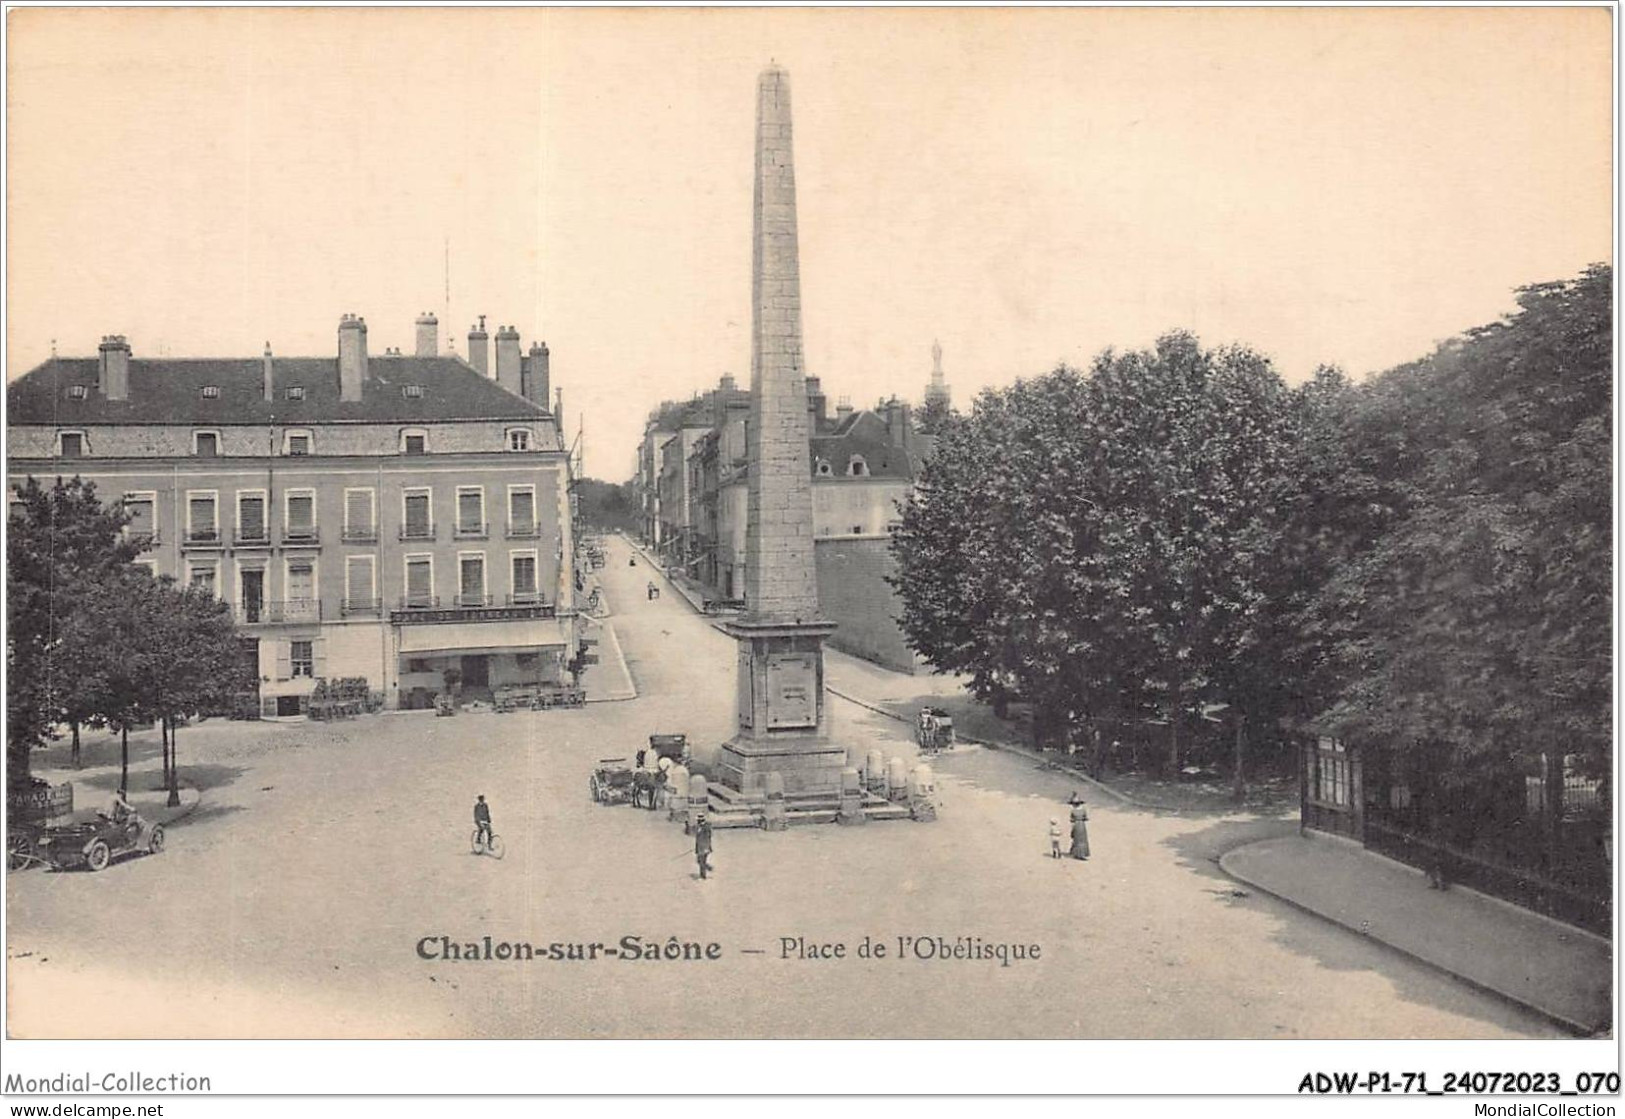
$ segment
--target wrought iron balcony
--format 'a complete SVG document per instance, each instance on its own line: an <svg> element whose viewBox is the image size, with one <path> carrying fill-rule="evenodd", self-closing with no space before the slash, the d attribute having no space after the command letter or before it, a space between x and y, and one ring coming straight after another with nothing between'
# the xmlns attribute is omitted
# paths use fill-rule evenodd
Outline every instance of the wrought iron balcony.
<svg viewBox="0 0 1625 1119"><path fill-rule="evenodd" d="M245 624L276 624L320 622L322 616L321 601L317 598L293 598L285 600L268 600L257 602L250 601L239 603L236 610L237 618Z"/></svg>
<svg viewBox="0 0 1625 1119"><path fill-rule="evenodd" d="M402 596L399 600L399 609L406 610L433 609L439 607L440 601L438 596L426 594L417 595L410 594Z"/></svg>
<svg viewBox="0 0 1625 1119"><path fill-rule="evenodd" d="M209 528L207 529L187 529L184 540L184 546L191 548L220 548L224 545L219 529Z"/></svg>
<svg viewBox="0 0 1625 1119"><path fill-rule="evenodd" d="M436 532L433 525L416 525L408 524L399 530L399 541L431 541L436 539Z"/></svg>
<svg viewBox="0 0 1625 1119"><path fill-rule="evenodd" d="M305 526L290 526L284 529L283 536L284 545L299 546L315 545L319 543L319 529L313 525Z"/></svg>
<svg viewBox="0 0 1625 1119"><path fill-rule="evenodd" d="M454 529L454 538L462 540L481 539L488 539L488 525L483 522L478 523L458 523Z"/></svg>
<svg viewBox="0 0 1625 1119"><path fill-rule="evenodd" d="M378 539L378 534L375 526L363 527L346 526L342 531L342 539L343 543L362 544L369 544L376 543Z"/></svg>
<svg viewBox="0 0 1625 1119"><path fill-rule="evenodd" d="M382 600L377 598L363 599L355 599L345 598L341 607L342 616L375 615L382 614Z"/></svg>
<svg viewBox="0 0 1625 1119"><path fill-rule="evenodd" d="M476 594L460 593L456 596L455 603L458 608L480 608L490 606L492 602L492 596L485 594Z"/></svg>
<svg viewBox="0 0 1625 1119"><path fill-rule="evenodd" d="M238 528L234 533L233 538L234 545L239 547L270 546L269 532L263 527Z"/></svg>
<svg viewBox="0 0 1625 1119"><path fill-rule="evenodd" d="M516 591L506 595L506 604L510 606L524 606L544 604L544 599L539 591Z"/></svg>
<svg viewBox="0 0 1625 1119"><path fill-rule="evenodd" d="M527 522L523 523L510 523L507 527L507 537L517 539L532 539L540 537L540 530L538 524L534 522Z"/></svg>

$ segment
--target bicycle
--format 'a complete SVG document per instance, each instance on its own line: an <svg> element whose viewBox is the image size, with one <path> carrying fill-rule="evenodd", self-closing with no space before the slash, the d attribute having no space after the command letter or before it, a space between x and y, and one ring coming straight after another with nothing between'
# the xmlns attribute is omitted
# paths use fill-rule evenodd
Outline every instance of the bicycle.
<svg viewBox="0 0 1625 1119"><path fill-rule="evenodd" d="M505 856L505 846L500 837L492 831L488 840L482 837L482 829L476 827L471 835L471 852L476 855L487 855L500 860Z"/></svg>

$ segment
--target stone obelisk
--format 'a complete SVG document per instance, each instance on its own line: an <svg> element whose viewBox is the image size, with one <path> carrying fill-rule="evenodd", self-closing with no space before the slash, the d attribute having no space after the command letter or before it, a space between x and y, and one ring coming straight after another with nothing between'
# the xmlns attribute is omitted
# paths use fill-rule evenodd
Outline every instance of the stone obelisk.
<svg viewBox="0 0 1625 1119"><path fill-rule="evenodd" d="M789 81L786 72L772 64L759 77L756 131L752 287L753 308L746 548L745 614L727 627L738 642L737 729L720 754L720 775L725 784L749 797L766 792L770 772L781 775L788 796L837 792L846 750L829 742L822 641L836 626L820 618L816 579L807 400L802 346L798 250Z"/></svg>

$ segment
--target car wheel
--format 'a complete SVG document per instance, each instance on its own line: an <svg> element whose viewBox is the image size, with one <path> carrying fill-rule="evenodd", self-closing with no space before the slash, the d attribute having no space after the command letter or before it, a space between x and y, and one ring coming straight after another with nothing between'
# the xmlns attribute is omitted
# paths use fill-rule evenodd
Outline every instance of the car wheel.
<svg viewBox="0 0 1625 1119"><path fill-rule="evenodd" d="M164 848L165 838L163 828L155 825L149 838L148 849L149 853L155 854L161 853Z"/></svg>
<svg viewBox="0 0 1625 1119"><path fill-rule="evenodd" d="M86 862L91 871L101 871L109 865L111 853L108 845L100 840L95 840L86 851Z"/></svg>
<svg viewBox="0 0 1625 1119"><path fill-rule="evenodd" d="M589 777L589 790L591 798L595 803L602 803L602 798L599 785L596 777Z"/></svg>

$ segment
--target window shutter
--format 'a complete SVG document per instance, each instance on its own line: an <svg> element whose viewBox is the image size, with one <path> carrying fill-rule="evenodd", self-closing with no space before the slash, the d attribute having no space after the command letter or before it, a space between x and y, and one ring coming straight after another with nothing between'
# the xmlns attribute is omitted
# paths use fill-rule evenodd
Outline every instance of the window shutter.
<svg viewBox="0 0 1625 1119"><path fill-rule="evenodd" d="M515 491L510 494L510 522L515 529L528 532L534 525L534 517L533 494L528 491Z"/></svg>
<svg viewBox="0 0 1625 1119"><path fill-rule="evenodd" d="M370 491L351 492L347 495L346 518L346 527L355 530L369 530L373 528L372 519L372 495Z"/></svg>
<svg viewBox="0 0 1625 1119"><path fill-rule="evenodd" d="M348 575L346 597L352 604L372 599L372 567L369 557L350 557L347 567Z"/></svg>
<svg viewBox="0 0 1625 1119"><path fill-rule="evenodd" d="M281 680L286 680L292 677L291 641L277 641L276 646L277 653L276 666L276 679Z"/></svg>
<svg viewBox="0 0 1625 1119"><path fill-rule="evenodd" d="M408 528L416 534L426 532L429 525L429 500L427 495L409 495L406 499L406 519Z"/></svg>
<svg viewBox="0 0 1625 1119"><path fill-rule="evenodd" d="M414 598L425 598L431 594L430 566L428 562L420 561L413 561L408 564L407 572L408 578L408 595Z"/></svg>
<svg viewBox="0 0 1625 1119"><path fill-rule="evenodd" d="M482 496L477 492L465 492L459 494L458 500L459 508L459 527L465 530L477 529L481 522L483 510Z"/></svg>
<svg viewBox="0 0 1625 1119"><path fill-rule="evenodd" d="M483 560L466 557L462 562L461 569L461 591L466 596L473 597L483 594L484 588L484 579Z"/></svg>
<svg viewBox="0 0 1625 1119"><path fill-rule="evenodd" d="M240 528L246 537L255 538L262 536L265 530L264 507L264 499L258 496L241 498L239 507Z"/></svg>
<svg viewBox="0 0 1625 1119"><path fill-rule="evenodd" d="M309 529L313 524L313 498L307 495L295 495L288 498L288 506L289 528L294 529Z"/></svg>
<svg viewBox="0 0 1625 1119"><path fill-rule="evenodd" d="M326 666L326 638L317 638L312 641L313 659L313 676L325 679L327 675Z"/></svg>

